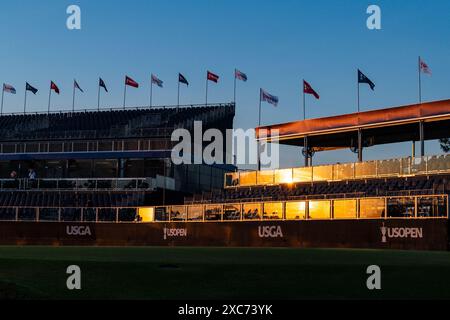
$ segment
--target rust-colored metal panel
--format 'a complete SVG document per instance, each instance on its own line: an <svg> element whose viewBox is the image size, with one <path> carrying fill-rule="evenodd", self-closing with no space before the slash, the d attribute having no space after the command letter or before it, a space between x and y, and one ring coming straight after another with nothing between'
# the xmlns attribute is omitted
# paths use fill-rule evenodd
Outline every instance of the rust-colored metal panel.
<svg viewBox="0 0 450 320"><path fill-rule="evenodd" d="M125 223L121 224L109 223L94 224L88 223L51 223L5 222L0 223L0 245L32 245L127 246L203 246L249 247L358 248L429 250L447 250L448 242L448 221L444 219L390 219L388 220L338 220L278 221L187 223Z"/></svg>
<svg viewBox="0 0 450 320"><path fill-rule="evenodd" d="M366 126L380 127L390 125L397 125L407 123L412 121L427 120L426 118L436 117L446 119L450 118L450 99L427 103L396 107L335 116L278 124L256 128L256 134L259 139L261 130L266 130L274 136L275 130L278 130L280 139L298 138L303 135L313 135L331 131L340 132L361 126Z"/></svg>

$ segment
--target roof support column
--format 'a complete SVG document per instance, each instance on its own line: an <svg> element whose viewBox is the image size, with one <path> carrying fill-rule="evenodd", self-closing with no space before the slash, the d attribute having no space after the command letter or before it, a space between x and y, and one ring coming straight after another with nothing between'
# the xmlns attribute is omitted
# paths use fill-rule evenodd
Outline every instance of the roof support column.
<svg viewBox="0 0 450 320"><path fill-rule="evenodd" d="M424 121L420 121L419 125L420 137L421 153L421 157L423 157L425 156L425 152L424 135Z"/></svg>
<svg viewBox="0 0 450 320"><path fill-rule="evenodd" d="M361 162L363 161L362 148L362 130L360 129L358 129L358 161Z"/></svg>
<svg viewBox="0 0 450 320"><path fill-rule="evenodd" d="M306 135L304 138L304 153L305 167L309 167L309 161L308 144L308 138Z"/></svg>

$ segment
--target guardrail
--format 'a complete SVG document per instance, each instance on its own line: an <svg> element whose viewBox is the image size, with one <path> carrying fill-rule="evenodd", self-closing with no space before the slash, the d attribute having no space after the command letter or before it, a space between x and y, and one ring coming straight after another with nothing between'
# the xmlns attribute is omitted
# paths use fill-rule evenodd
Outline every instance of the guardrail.
<svg viewBox="0 0 450 320"><path fill-rule="evenodd" d="M150 190L155 187L156 183L154 178L76 178L72 179L37 179L33 180L27 179L0 179L0 190L70 190L72 191L85 190Z"/></svg>
<svg viewBox="0 0 450 320"><path fill-rule="evenodd" d="M407 219L444 218L448 219L448 195L421 195L422 196L399 197L370 197L366 198L290 201L250 203L232 203L146 207L119 207L115 208L105 207L82 208L64 207L0 207L0 221L67 222L170 222L222 222L292 220L347 220L370 219Z"/></svg>
<svg viewBox="0 0 450 320"><path fill-rule="evenodd" d="M393 159L329 165L309 167L304 167L274 170L254 171L245 171L225 174L225 188L287 184L296 183L308 183L328 181L335 181L395 177L401 177L431 174L450 173L450 154L449 154L422 157Z"/></svg>

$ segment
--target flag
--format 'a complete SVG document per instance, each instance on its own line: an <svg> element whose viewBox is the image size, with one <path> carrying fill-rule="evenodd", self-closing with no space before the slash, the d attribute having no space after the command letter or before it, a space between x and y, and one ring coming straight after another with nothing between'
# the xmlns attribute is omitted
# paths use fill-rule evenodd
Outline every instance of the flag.
<svg viewBox="0 0 450 320"><path fill-rule="evenodd" d="M16 94L16 89L12 86L8 84L5 84L4 82L3 87L3 91L6 92L13 94Z"/></svg>
<svg viewBox="0 0 450 320"><path fill-rule="evenodd" d="M125 85L126 85L136 88L140 87L139 86L139 84L131 78L127 76L126 75L125 81Z"/></svg>
<svg viewBox="0 0 450 320"><path fill-rule="evenodd" d="M189 83L185 77L180 73L179 74L179 82L182 83L187 84L185 85L189 86Z"/></svg>
<svg viewBox="0 0 450 320"><path fill-rule="evenodd" d="M108 90L104 81L100 78L99 79L99 87L103 87L106 92L108 92Z"/></svg>
<svg viewBox="0 0 450 320"><path fill-rule="evenodd" d="M358 83L365 83L369 85L372 91L375 87L375 84L366 76L358 69Z"/></svg>
<svg viewBox="0 0 450 320"><path fill-rule="evenodd" d="M278 97L270 94L265 91L266 90L260 89L260 99L261 101L265 101L275 106L277 106L279 101Z"/></svg>
<svg viewBox="0 0 450 320"><path fill-rule="evenodd" d="M36 94L38 91L39 90L35 88L28 83L26 83L26 91L30 91L34 94Z"/></svg>
<svg viewBox="0 0 450 320"><path fill-rule="evenodd" d="M51 84L50 89L55 91L55 93L59 94L60 92L60 91L56 84L52 81L51 80Z"/></svg>
<svg viewBox="0 0 450 320"><path fill-rule="evenodd" d="M246 82L247 80L248 79L246 74L236 69L235 72L235 78L240 80Z"/></svg>
<svg viewBox="0 0 450 320"><path fill-rule="evenodd" d="M152 73L151 78L151 82L162 88L163 86L163 81L159 79L154 75Z"/></svg>
<svg viewBox="0 0 450 320"><path fill-rule="evenodd" d="M84 93L84 92L79 85L75 79L74 81L74 88L79 90L80 91Z"/></svg>
<svg viewBox="0 0 450 320"><path fill-rule="evenodd" d="M303 89L304 93L309 94L313 94L316 99L320 99L320 97L318 93L314 90L308 82L304 80L303 83Z"/></svg>
<svg viewBox="0 0 450 320"><path fill-rule="evenodd" d="M208 80L213 82L218 83L219 77L219 76L209 71L207 71L207 78Z"/></svg>
<svg viewBox="0 0 450 320"><path fill-rule="evenodd" d="M431 75L432 73L432 72L428 65L420 58L419 57L420 71L422 72L426 74L427 74Z"/></svg>

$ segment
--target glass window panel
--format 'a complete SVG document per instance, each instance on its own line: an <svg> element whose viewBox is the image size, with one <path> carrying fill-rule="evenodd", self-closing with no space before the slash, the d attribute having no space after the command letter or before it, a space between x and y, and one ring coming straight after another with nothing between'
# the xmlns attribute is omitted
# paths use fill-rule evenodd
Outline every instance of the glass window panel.
<svg viewBox="0 0 450 320"><path fill-rule="evenodd" d="M120 208L119 211L119 217L118 217L120 222L129 222L136 221L134 222L149 221L154 221L154 217L153 215L154 213L153 208L144 208L147 210L141 210L141 208L139 208L139 216L136 208ZM153 217L153 219L149 219L149 217Z"/></svg>
<svg viewBox="0 0 450 320"><path fill-rule="evenodd" d="M59 215L59 209L57 208L40 208L39 211L39 221L58 221Z"/></svg>
<svg viewBox="0 0 450 320"><path fill-rule="evenodd" d="M283 218L283 203L279 202L273 202L275 203L267 202L269 203L264 203L264 208L263 219L274 220L278 220Z"/></svg>
<svg viewBox="0 0 450 320"><path fill-rule="evenodd" d="M221 220L222 216L222 206L220 205L206 205L205 210L205 220L212 221L216 221Z"/></svg>
<svg viewBox="0 0 450 320"><path fill-rule="evenodd" d="M384 160L378 161L378 175L381 176L388 176L399 175L401 172L400 167L402 162L398 159L393 159L391 160Z"/></svg>
<svg viewBox="0 0 450 320"><path fill-rule="evenodd" d="M256 185L256 171L252 171L254 172L240 172L240 185L243 186L249 186Z"/></svg>
<svg viewBox="0 0 450 320"><path fill-rule="evenodd" d="M224 210L223 219L226 220L241 220L241 205L239 204L228 204L224 206Z"/></svg>
<svg viewBox="0 0 450 320"><path fill-rule="evenodd" d="M238 186L239 184L239 173L237 172L233 173L227 173L225 176L225 186L228 187Z"/></svg>
<svg viewBox="0 0 450 320"><path fill-rule="evenodd" d="M286 206L285 211L287 221L288 220L296 220L305 219L306 217L306 204L305 200L300 202L286 202Z"/></svg>
<svg viewBox="0 0 450 320"><path fill-rule="evenodd" d="M344 180L353 179L354 177L354 167L352 163L347 163L349 164L337 164L333 166L334 174L333 180Z"/></svg>
<svg viewBox="0 0 450 320"><path fill-rule="evenodd" d="M448 155L440 155L438 156L432 156L428 158L428 172L439 172L446 171L450 169L450 156Z"/></svg>
<svg viewBox="0 0 450 320"><path fill-rule="evenodd" d="M371 162L367 162L355 163L355 178L375 177L376 175L376 164L378 164L374 161L369 161Z"/></svg>
<svg viewBox="0 0 450 320"><path fill-rule="evenodd" d="M155 221L169 221L169 211L167 207L156 207L155 210Z"/></svg>
<svg viewBox="0 0 450 320"><path fill-rule="evenodd" d="M93 222L96 221L96 209L94 208L83 208L82 211L83 217L83 221L89 222Z"/></svg>
<svg viewBox="0 0 450 320"><path fill-rule="evenodd" d="M190 221L194 221L203 220L203 206L199 205L195 205L197 206L189 206L188 209L188 220Z"/></svg>
<svg viewBox="0 0 450 320"><path fill-rule="evenodd" d="M98 221L105 222L112 222L116 221L116 209L108 208L99 208L98 211Z"/></svg>
<svg viewBox="0 0 450 320"><path fill-rule="evenodd" d="M62 208L61 211L61 221L76 222L81 221L81 208Z"/></svg>
<svg viewBox="0 0 450 320"><path fill-rule="evenodd" d="M333 168L333 166L319 166L317 167L313 167L313 181L328 181L332 180Z"/></svg>
<svg viewBox="0 0 450 320"><path fill-rule="evenodd" d="M16 208L0 208L0 221L12 221L16 220Z"/></svg>
<svg viewBox="0 0 450 320"><path fill-rule="evenodd" d="M243 205L243 216L244 220L256 220L261 219L261 204L259 203L247 203Z"/></svg>
<svg viewBox="0 0 450 320"><path fill-rule="evenodd" d="M357 217L357 201L354 199L350 200L336 200L332 203L334 203L334 218L337 219L352 219Z"/></svg>
<svg viewBox="0 0 450 320"><path fill-rule="evenodd" d="M294 168L293 171L293 175L292 179L293 183L302 182L311 182L312 180L312 167L306 167L302 168Z"/></svg>
<svg viewBox="0 0 450 320"><path fill-rule="evenodd" d="M427 158L425 157L416 157L411 160L411 174L412 174L426 173L427 167L426 169L427 162Z"/></svg>
<svg viewBox="0 0 450 320"><path fill-rule="evenodd" d="M292 169L282 169L280 170L275 170L274 175L276 184L289 184L293 183Z"/></svg>
<svg viewBox="0 0 450 320"><path fill-rule="evenodd" d="M266 185L273 184L274 182L274 171L270 170L263 170L265 171L261 171L257 172L257 184L260 185Z"/></svg>
<svg viewBox="0 0 450 320"><path fill-rule="evenodd" d="M413 217L415 216L415 205L414 198L408 198L388 198L387 203L387 207L388 217L398 217L402 218Z"/></svg>
<svg viewBox="0 0 450 320"><path fill-rule="evenodd" d="M309 218L312 219L330 219L330 201L309 201Z"/></svg>
<svg viewBox="0 0 450 320"><path fill-rule="evenodd" d="M447 203L445 197L418 197L418 209L417 216L420 217L447 217Z"/></svg>
<svg viewBox="0 0 450 320"><path fill-rule="evenodd" d="M34 208L18 208L18 220L21 221L35 221L36 219L36 209Z"/></svg>
<svg viewBox="0 0 450 320"><path fill-rule="evenodd" d="M185 221L187 217L186 214L186 207L184 206L172 206L170 209L170 220L173 221Z"/></svg>
<svg viewBox="0 0 450 320"><path fill-rule="evenodd" d="M371 198L367 199L361 199L360 202L360 217L363 218L379 218L384 217L385 211L385 200L382 198Z"/></svg>

